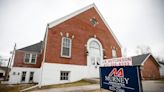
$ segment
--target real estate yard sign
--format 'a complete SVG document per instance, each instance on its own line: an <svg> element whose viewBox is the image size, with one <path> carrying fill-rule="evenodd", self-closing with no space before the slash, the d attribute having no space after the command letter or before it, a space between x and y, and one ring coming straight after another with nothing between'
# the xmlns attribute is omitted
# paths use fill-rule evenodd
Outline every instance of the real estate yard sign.
<svg viewBox="0 0 164 92"><path fill-rule="evenodd" d="M137 66L125 66L127 67L121 66L116 66L112 67L100 67L100 84L101 88L102 88L113 91L114 92L142 92L142 87L140 81L141 81L140 78L140 74L139 67Z"/></svg>

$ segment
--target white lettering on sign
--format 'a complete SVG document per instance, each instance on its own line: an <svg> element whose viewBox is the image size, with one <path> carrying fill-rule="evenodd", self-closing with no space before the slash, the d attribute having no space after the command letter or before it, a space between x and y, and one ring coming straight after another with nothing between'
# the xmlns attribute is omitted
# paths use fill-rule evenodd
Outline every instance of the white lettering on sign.
<svg viewBox="0 0 164 92"><path fill-rule="evenodd" d="M119 58L107 59L103 60L103 64L101 65L106 66L132 66L132 58L128 57L130 58Z"/></svg>

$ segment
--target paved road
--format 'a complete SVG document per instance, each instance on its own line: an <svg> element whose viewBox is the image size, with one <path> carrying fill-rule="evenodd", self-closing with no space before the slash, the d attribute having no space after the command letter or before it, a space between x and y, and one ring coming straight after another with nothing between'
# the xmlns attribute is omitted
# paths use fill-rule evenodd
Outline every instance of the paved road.
<svg viewBox="0 0 164 92"><path fill-rule="evenodd" d="M143 87L143 91L146 92L164 92L164 81L143 81L142 83Z"/></svg>
<svg viewBox="0 0 164 92"><path fill-rule="evenodd" d="M94 92L101 92L100 89L100 88L99 84L95 84L93 85L89 85L76 87L72 87L60 88L44 89L45 90L31 91L34 92L89 92L91 90L97 90ZM164 92L164 81L142 81L143 91L144 92ZM106 91L101 91L104 92Z"/></svg>

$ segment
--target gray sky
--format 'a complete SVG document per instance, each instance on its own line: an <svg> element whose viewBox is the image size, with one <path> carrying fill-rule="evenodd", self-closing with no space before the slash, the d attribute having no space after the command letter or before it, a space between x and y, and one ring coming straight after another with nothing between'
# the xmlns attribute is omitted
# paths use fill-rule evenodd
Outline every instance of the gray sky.
<svg viewBox="0 0 164 92"><path fill-rule="evenodd" d="M17 43L17 48L21 48L38 42L43 39L45 32L46 24L57 19L69 14L86 6L90 4L95 3L99 10L102 14L122 45L123 48L127 48L128 56L135 55L135 50L138 45L145 45L150 46L154 55L159 55L164 57L164 4L164 0L57 0L4 0L0 0L0 55L5 56L10 56L9 52L13 49L14 43Z"/></svg>

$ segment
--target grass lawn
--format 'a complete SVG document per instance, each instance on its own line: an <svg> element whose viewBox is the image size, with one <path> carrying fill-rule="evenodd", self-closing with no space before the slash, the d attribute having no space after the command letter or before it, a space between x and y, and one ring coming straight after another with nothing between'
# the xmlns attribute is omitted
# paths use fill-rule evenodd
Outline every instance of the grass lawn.
<svg viewBox="0 0 164 92"><path fill-rule="evenodd" d="M31 87L29 86L34 86L34 84L18 84L12 85L0 84L0 92L18 92L23 89L26 88Z"/></svg>

